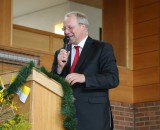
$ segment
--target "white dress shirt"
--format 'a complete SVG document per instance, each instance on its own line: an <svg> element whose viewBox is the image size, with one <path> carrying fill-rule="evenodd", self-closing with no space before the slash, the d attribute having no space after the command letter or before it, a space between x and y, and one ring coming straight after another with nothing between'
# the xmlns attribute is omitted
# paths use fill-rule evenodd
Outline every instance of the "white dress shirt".
<svg viewBox="0 0 160 130"><path fill-rule="evenodd" d="M72 49L71 54L71 65L72 65L76 51L75 47L73 46L80 46L79 49L79 55L80 55L85 43L88 36L86 36L80 43L76 45L72 44L71 49Z"/></svg>

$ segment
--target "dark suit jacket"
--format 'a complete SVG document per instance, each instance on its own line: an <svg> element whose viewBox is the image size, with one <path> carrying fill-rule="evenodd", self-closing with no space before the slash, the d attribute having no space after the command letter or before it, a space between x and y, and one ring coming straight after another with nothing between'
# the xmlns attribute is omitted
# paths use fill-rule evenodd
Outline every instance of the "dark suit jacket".
<svg viewBox="0 0 160 130"><path fill-rule="evenodd" d="M85 44L80 56L77 64L74 71L76 73L84 74L85 76L86 82L84 83L77 83L72 86L75 99L76 114L78 121L78 123L77 130L112 130L113 128L112 115L110 107L109 96L109 89L116 87L119 83L119 78L118 71L114 54L112 46L108 43L103 43L105 42L95 40L90 37L88 37ZM70 67L71 61L70 56L68 62L62 72L61 76L65 77L70 71ZM59 52L58 50L55 54L55 56L52 68L52 72L56 72L57 68L57 56ZM69 44L69 46L68 45L70 51L71 48Z"/></svg>

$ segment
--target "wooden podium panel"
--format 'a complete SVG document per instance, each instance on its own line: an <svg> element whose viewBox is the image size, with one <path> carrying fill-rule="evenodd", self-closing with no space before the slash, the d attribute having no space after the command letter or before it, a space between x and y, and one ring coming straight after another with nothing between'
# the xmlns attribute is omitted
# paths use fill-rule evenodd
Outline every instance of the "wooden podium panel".
<svg viewBox="0 0 160 130"><path fill-rule="evenodd" d="M61 97L63 96L63 92L60 84L54 80L49 78L42 73L37 72L34 68L31 75L29 76L26 83L24 84L29 87L30 87L31 90L29 95L25 103L22 103L19 99L18 95L15 95L14 100L15 103L16 101L16 106L18 106L18 113L29 113L29 119L32 125L32 130L64 130L63 125L63 121L61 113ZM15 72L6 73L1 75L3 81L6 86L9 84L13 75L17 75L17 74L16 70Z"/></svg>

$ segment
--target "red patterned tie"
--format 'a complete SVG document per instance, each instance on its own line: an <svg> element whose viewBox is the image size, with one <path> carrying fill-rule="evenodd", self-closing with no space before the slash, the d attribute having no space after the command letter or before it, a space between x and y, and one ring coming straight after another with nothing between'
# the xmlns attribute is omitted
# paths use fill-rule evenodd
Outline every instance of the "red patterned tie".
<svg viewBox="0 0 160 130"><path fill-rule="evenodd" d="M81 46L74 46L76 50L76 53L74 57L74 60L71 67L70 72L71 73L73 73L75 67L79 57L79 47Z"/></svg>

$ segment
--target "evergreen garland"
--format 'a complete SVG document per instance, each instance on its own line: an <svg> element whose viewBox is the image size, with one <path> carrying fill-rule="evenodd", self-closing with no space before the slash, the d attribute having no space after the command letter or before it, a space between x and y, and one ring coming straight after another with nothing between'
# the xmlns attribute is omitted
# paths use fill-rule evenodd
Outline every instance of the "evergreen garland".
<svg viewBox="0 0 160 130"><path fill-rule="evenodd" d="M61 108L61 113L63 117L64 121L63 122L63 126L65 129L66 130L76 130L76 127L77 121L75 117L75 114L74 99L72 92L71 86L70 85L65 79L61 77L56 74L49 72L43 67L38 68L37 66L36 68L35 65L32 61L27 64L29 65L24 66L20 69L16 78L9 86L5 91L7 95L9 95L17 92L18 88L23 85L26 81L28 77L32 72L32 68L35 67L36 69L36 70L41 72L48 76L48 77L53 79L60 83L62 87L64 95L63 94Z"/></svg>
<svg viewBox="0 0 160 130"><path fill-rule="evenodd" d="M15 79L9 86L6 90L8 96L9 95L17 92L19 87L23 85L26 81L26 80L28 77L32 72L32 68L35 66L33 62L31 62L26 66L22 66L22 67L19 71Z"/></svg>

